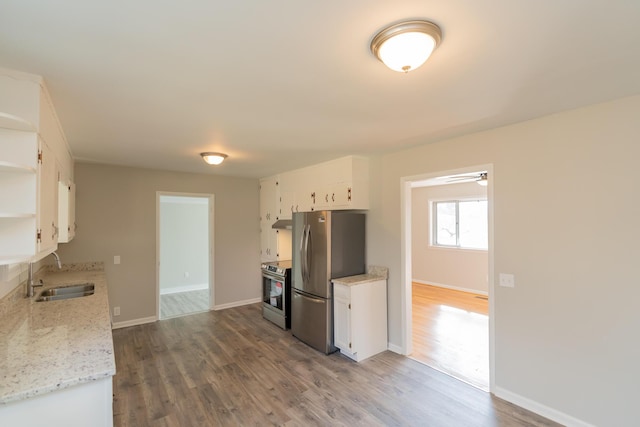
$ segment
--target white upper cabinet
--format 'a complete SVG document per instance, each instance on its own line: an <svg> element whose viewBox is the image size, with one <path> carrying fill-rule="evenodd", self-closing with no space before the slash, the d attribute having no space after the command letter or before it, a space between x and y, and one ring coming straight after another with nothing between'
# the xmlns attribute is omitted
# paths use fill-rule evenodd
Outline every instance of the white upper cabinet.
<svg viewBox="0 0 640 427"><path fill-rule="evenodd" d="M40 141L39 163L40 162L39 174L38 197L38 229L37 233L38 253L48 254L57 248L58 238L58 170L56 160L52 151L47 143L41 140Z"/></svg>
<svg viewBox="0 0 640 427"><path fill-rule="evenodd" d="M59 228L58 243L66 243L72 240L75 235L76 226L75 219L75 184L70 181L58 181L58 216Z"/></svg>
<svg viewBox="0 0 640 427"><path fill-rule="evenodd" d="M261 262L267 262L279 260L278 243L278 231L272 228L273 223L278 220L279 212L279 193L278 176L266 178L260 180L260 219L261 241Z"/></svg>
<svg viewBox="0 0 640 427"><path fill-rule="evenodd" d="M260 180L260 221L271 224L277 220L279 214L278 197L279 199L278 182L278 176L266 178Z"/></svg>
<svg viewBox="0 0 640 427"><path fill-rule="evenodd" d="M348 156L335 160L280 174L280 211L282 219L290 219L292 213L322 210L359 209L365 210L369 208L369 162L367 158L355 156Z"/></svg>
<svg viewBox="0 0 640 427"><path fill-rule="evenodd" d="M58 180L63 176L67 183L73 180L73 160L55 111L41 77L0 68L0 199L2 203L0 209L0 264L6 264L38 260L56 249L59 236L58 201Z"/></svg>

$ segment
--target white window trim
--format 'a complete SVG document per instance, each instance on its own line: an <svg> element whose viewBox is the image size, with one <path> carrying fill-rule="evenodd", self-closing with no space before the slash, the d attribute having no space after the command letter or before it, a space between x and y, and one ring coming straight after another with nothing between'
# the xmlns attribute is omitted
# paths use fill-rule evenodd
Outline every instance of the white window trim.
<svg viewBox="0 0 640 427"><path fill-rule="evenodd" d="M428 243L430 248L438 250L450 251L469 252L487 252L489 248L473 248L456 246L440 245L435 242L435 211L434 207L436 202L454 202L483 201L489 202L486 196L481 197L473 196L462 196L458 197L448 197L432 198L428 199L429 221L429 241Z"/></svg>

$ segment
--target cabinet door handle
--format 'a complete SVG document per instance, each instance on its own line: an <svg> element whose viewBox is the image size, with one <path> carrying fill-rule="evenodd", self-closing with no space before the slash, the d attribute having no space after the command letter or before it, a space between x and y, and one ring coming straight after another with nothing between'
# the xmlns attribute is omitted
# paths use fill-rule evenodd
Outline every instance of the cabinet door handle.
<svg viewBox="0 0 640 427"><path fill-rule="evenodd" d="M325 194L325 202L329 203L328 202L328 194L329 193Z"/></svg>
<svg viewBox="0 0 640 427"><path fill-rule="evenodd" d="M335 193L332 193L332 202L335 202Z"/></svg>

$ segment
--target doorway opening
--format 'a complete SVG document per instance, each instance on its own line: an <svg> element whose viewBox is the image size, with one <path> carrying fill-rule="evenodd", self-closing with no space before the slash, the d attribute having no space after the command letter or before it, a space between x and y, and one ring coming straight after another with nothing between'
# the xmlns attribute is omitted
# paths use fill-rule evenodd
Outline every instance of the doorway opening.
<svg viewBox="0 0 640 427"><path fill-rule="evenodd" d="M158 192L157 197L157 313L159 320L192 314L210 310L213 305L213 259L212 255L213 239L213 195L170 193Z"/></svg>
<svg viewBox="0 0 640 427"><path fill-rule="evenodd" d="M475 167L402 178L402 199L403 238L402 265L405 354L418 361L486 391L493 388L493 332L492 279L493 275L492 224L492 165L480 165Z"/></svg>

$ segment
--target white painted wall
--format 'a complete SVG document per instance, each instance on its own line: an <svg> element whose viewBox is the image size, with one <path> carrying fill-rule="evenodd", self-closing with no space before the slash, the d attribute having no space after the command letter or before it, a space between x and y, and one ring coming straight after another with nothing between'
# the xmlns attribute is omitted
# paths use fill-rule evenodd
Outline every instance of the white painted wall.
<svg viewBox="0 0 640 427"><path fill-rule="evenodd" d="M451 200L471 198L486 199L487 188L473 183L453 184L416 188L412 189L412 279L418 282L443 286L484 294L488 294L488 262L486 250L457 249L437 247L430 244L432 232L429 205L431 200Z"/></svg>
<svg viewBox="0 0 640 427"><path fill-rule="evenodd" d="M160 197L160 229L159 233L160 243L160 294L180 292L197 289L207 289L209 281L209 221L208 214L209 206L207 197L168 196L164 195Z"/></svg>
<svg viewBox="0 0 640 427"><path fill-rule="evenodd" d="M638 166L640 155L640 95L579 109L379 156L372 160L372 187L367 236L368 264L389 266L389 338L391 347L404 347L402 301L404 283L400 283L402 242L401 235L401 177L493 163L494 229L494 272L515 274L515 288L494 287L495 325L495 386L499 394L558 417L566 416L564 424L578 425L582 422L600 426L630 426L638 423L637 404L640 351L640 308L640 225L640 208Z"/></svg>

